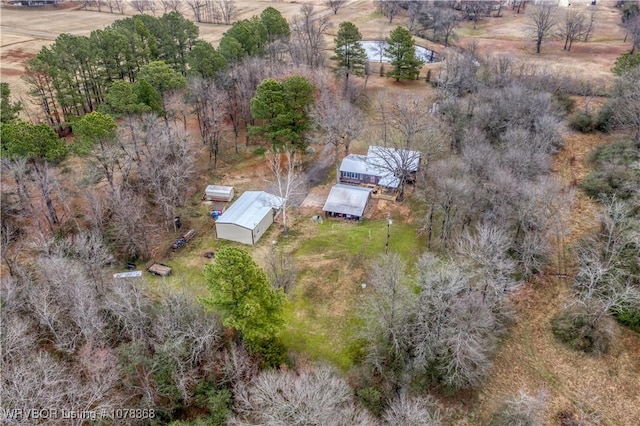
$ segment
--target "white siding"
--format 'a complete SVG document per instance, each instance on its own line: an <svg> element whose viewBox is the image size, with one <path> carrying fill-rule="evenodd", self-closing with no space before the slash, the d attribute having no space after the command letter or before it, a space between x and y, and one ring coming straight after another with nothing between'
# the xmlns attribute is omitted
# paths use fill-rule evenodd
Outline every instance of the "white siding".
<svg viewBox="0 0 640 426"><path fill-rule="evenodd" d="M219 238L234 241L245 244L252 245L253 243L252 232L251 230L234 224L226 223L216 223L216 228L217 238Z"/></svg>
<svg viewBox="0 0 640 426"><path fill-rule="evenodd" d="M254 227L253 235L254 239L253 244L257 243L258 241L266 231L273 222L273 210L265 215L263 219Z"/></svg>

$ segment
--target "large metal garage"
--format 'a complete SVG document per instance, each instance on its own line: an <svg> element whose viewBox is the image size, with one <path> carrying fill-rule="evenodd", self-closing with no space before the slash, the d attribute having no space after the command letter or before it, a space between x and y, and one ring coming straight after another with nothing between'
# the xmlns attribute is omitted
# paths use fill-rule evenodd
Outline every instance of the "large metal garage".
<svg viewBox="0 0 640 426"><path fill-rule="evenodd" d="M234 241L245 244L254 245L261 237L273 222L279 212L279 208L282 203L281 198L271 194L261 191L246 191L216 220L215 225L218 238Z"/></svg>

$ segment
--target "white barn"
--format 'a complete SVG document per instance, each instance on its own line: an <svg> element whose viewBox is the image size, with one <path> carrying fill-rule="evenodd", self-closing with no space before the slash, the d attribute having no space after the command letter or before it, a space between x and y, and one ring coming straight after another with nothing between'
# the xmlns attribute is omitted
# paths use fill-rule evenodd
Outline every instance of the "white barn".
<svg viewBox="0 0 640 426"><path fill-rule="evenodd" d="M253 245L258 241L273 222L279 211L279 207L282 203L281 198L262 191L246 191L216 220L215 225L218 238L234 241L245 244Z"/></svg>

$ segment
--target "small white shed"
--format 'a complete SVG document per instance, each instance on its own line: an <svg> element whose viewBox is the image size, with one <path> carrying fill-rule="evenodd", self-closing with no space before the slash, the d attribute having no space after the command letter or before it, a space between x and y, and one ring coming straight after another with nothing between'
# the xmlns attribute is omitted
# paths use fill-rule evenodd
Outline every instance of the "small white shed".
<svg viewBox="0 0 640 426"><path fill-rule="evenodd" d="M215 223L217 237L223 239L239 242L245 244L253 245L258 241L273 222L277 214L282 203L282 199L274 195L261 191L246 191L226 210L219 217Z"/></svg>
<svg viewBox="0 0 640 426"><path fill-rule="evenodd" d="M234 196L234 188L229 186L207 185L205 192L205 199L211 201L223 201L228 202L232 200Z"/></svg>

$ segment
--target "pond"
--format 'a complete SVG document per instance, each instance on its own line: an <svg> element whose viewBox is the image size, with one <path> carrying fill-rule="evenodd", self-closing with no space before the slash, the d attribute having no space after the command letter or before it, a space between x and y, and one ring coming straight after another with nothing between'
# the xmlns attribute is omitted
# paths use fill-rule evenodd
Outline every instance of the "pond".
<svg viewBox="0 0 640 426"><path fill-rule="evenodd" d="M390 59L384 55L384 50L386 46L386 41L360 41L367 54L369 61L374 62L390 62ZM438 61L437 54L430 50L420 46L415 46L416 56L426 63Z"/></svg>

